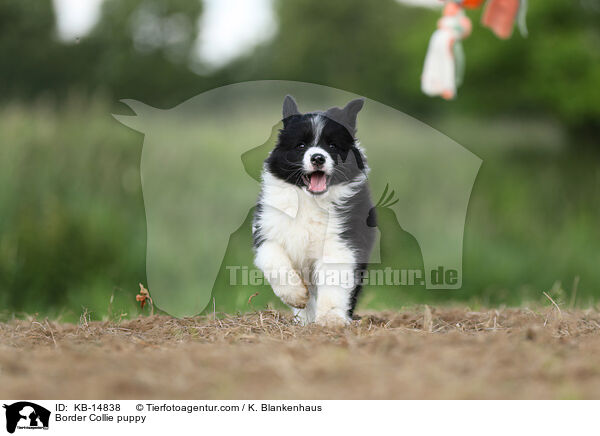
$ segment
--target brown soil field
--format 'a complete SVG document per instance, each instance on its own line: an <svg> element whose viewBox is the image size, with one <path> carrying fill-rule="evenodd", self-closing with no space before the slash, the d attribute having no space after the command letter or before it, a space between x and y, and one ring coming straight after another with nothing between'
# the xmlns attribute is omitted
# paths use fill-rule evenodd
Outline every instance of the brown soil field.
<svg viewBox="0 0 600 436"><path fill-rule="evenodd" d="M79 324L63 324L41 319L15 320L0 324L0 396L6 399L134 399L138 398L199 399L525 399L600 398L600 313L596 310L561 310L556 307L535 309L502 309L473 312L463 308L420 308L398 312L362 313L362 319L347 328L329 329L315 326L301 327L294 324L289 314L272 311L253 312L242 316L202 317L183 319L155 316L117 322L91 322L83 316Z"/></svg>

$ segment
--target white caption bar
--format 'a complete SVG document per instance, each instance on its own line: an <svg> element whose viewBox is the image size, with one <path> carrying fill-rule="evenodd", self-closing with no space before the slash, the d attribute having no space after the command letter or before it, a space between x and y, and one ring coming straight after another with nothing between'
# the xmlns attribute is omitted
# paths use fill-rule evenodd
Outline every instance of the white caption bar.
<svg viewBox="0 0 600 436"><path fill-rule="evenodd" d="M266 435L272 434L303 435L310 433L320 434L330 430L338 434L408 434L481 435L532 434L557 435L585 433L597 429L596 416L599 404L595 401L334 401L177 401L169 400L83 401L5 400L2 416L0 434L12 433L16 435L39 434L32 431L44 429L43 435L106 435L110 433L134 435L165 434L174 430L181 434L200 434L221 429L223 434Z"/></svg>

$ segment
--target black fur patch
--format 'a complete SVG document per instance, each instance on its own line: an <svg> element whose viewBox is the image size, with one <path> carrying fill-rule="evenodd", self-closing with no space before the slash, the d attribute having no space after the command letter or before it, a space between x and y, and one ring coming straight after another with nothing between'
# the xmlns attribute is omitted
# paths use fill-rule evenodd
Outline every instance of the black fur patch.
<svg viewBox="0 0 600 436"><path fill-rule="evenodd" d="M278 142L266 161L266 166L269 172L280 179L300 187L305 186L302 177L304 173L302 164L305 152L310 146L319 146L331 156L335 164L335 170L330 183L332 185L350 181L362 172L366 168L359 150L355 147L355 140L346 127L328 118L322 113L310 113L293 115L283 120L283 127L279 133ZM315 144L315 133L313 119L319 116L323 126L319 137ZM347 158L352 152L352 159Z"/></svg>

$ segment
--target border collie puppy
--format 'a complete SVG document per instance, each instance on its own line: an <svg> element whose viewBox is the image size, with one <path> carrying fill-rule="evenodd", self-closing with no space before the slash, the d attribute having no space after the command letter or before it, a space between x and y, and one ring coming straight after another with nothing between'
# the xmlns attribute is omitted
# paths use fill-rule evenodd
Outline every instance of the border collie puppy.
<svg viewBox="0 0 600 436"><path fill-rule="evenodd" d="M293 310L298 322L332 326L345 325L350 322L362 284L362 273L367 263L375 238L375 218L367 181L368 169L364 152L356 138L356 118L365 101L361 99L353 100L342 109L335 107L324 112L300 113L294 98L286 96L283 105L283 127L280 131L276 145L264 162L260 194L253 222L253 235L256 266L261 269L276 295Z"/></svg>

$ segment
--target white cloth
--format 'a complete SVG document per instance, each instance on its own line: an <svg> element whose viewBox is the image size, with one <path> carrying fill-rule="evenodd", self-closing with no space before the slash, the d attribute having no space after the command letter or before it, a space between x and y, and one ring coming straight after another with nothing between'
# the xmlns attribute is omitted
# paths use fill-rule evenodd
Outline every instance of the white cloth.
<svg viewBox="0 0 600 436"><path fill-rule="evenodd" d="M421 86L422 90L426 95L435 96L444 94L452 96L456 95L456 69L454 56L452 50L452 46L455 36L451 31L446 28L440 28L435 31L430 40L425 60L423 72L421 79Z"/></svg>

